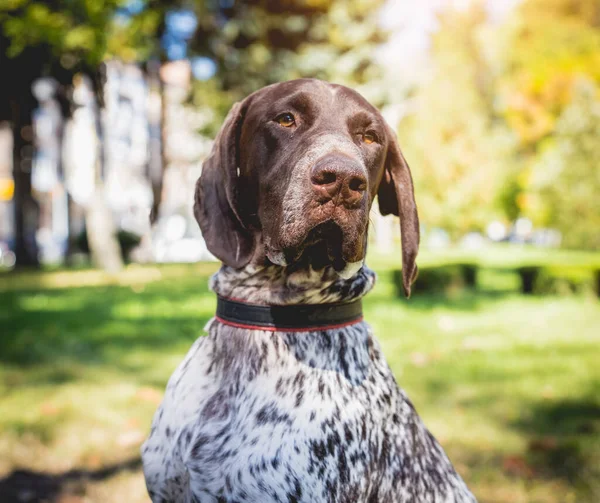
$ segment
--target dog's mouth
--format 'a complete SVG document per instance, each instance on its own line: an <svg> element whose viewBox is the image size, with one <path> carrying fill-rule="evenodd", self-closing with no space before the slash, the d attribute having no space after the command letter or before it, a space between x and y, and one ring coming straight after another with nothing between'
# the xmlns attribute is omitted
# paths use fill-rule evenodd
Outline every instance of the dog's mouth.
<svg viewBox="0 0 600 503"><path fill-rule="evenodd" d="M305 241L297 252L299 260L306 257L314 269L320 269L330 264L337 271L342 271L346 264L346 262L343 257L342 243L343 237L343 233L339 225L332 221L328 221L318 225L309 232Z"/></svg>
<svg viewBox="0 0 600 503"><path fill-rule="evenodd" d="M276 264L296 267L300 268L310 266L315 270L320 270L330 265L341 277L346 278L353 276L362 265L363 260L362 245L358 251L355 243L348 243L348 237L337 222L329 220L317 225L309 230L304 240L297 246L287 248L281 252L272 252L267 254L270 260Z"/></svg>

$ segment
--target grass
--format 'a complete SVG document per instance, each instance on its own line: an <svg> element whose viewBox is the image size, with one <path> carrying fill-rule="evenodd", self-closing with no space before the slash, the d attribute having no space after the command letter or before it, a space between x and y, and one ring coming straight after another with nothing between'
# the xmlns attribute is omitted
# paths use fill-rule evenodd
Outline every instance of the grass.
<svg viewBox="0 0 600 503"><path fill-rule="evenodd" d="M115 279L94 271L23 273L0 276L0 495L3 502L23 501L92 502L147 502L138 452L169 376L214 312L215 300L205 285L216 264L131 267ZM385 258L371 257L370 264L379 266L379 282L365 302L366 317L374 328L400 385L407 390L418 410L481 502L587 502L600 501L600 301L591 297L524 297L516 292L517 278L501 270L483 270L481 291L456 293L449 296L422 294L407 301L396 297L390 269L397 264ZM424 256L424 262L438 262L440 258Z"/></svg>

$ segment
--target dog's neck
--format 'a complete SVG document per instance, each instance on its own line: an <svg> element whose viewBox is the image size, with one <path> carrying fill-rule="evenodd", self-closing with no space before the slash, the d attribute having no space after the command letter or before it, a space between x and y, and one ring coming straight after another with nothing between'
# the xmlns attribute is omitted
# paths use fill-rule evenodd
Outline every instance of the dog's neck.
<svg viewBox="0 0 600 503"><path fill-rule="evenodd" d="M294 332L272 332L240 330L220 323L213 323L210 333L220 354L235 355L226 359L240 368L231 375L248 373L247 380L251 378L252 369L261 368L265 347L268 354L280 362L270 361L271 365L294 361L315 368L334 371L353 384L360 384L367 375L374 345L366 324L361 322L341 329ZM362 297L371 290L375 282L375 273L365 266L349 279L343 279L332 269L328 268L318 271L307 269L293 271L288 267L270 265L266 267L246 267L238 270L223 265L210 281L211 289L221 296L245 301L253 304L270 305L320 304L349 301Z"/></svg>
<svg viewBox="0 0 600 503"><path fill-rule="evenodd" d="M343 279L331 267L316 271L311 268L298 270L287 267L272 265L262 267L250 266L240 269L236 269L223 265L219 271L211 278L210 285L211 289L220 296L235 299L239 299L249 303L265 305L319 304L350 301L362 297L373 288L376 277L373 271L364 266L349 279Z"/></svg>

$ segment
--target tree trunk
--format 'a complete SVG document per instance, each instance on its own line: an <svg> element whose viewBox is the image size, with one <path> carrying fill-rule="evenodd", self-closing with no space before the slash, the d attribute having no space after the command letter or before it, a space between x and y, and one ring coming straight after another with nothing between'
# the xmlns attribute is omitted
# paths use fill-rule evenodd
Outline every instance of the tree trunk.
<svg viewBox="0 0 600 503"><path fill-rule="evenodd" d="M16 266L30 266L39 267L38 249L36 239L36 233L38 229L39 211L39 206L32 194L31 178L32 160L34 150L33 141L32 115L35 105L35 100L28 88L19 103L15 101L11 102L12 110L13 152L14 204L14 218Z"/></svg>
<svg viewBox="0 0 600 503"><path fill-rule="evenodd" d="M153 202L150 214L150 220L151 224L155 224L159 216L160 207L162 200L163 181L166 164L166 108L165 85L160 75L160 62L156 60L150 62L147 67L148 77L149 93L158 92L160 97L160 110L157 115L153 115L156 111L150 110L151 130L155 133L151 136L151 140L157 140L158 144L150 144L150 155L148 163L148 174L151 184L153 196Z"/></svg>
<svg viewBox="0 0 600 503"><path fill-rule="evenodd" d="M86 210L86 220L87 238L93 264L112 274L119 272L123 266L123 262L119 243L116 236L115 228L112 214L106 203L106 200L103 188L97 186L93 198Z"/></svg>
<svg viewBox="0 0 600 503"><path fill-rule="evenodd" d="M96 164L95 191L85 214L87 238L93 264L112 274L116 273L122 269L123 261L112 213L107 205L103 179L106 175L104 168L105 154L105 139L103 123L101 114L102 110L99 105L104 100L100 99L96 108L96 131L98 139L98 156ZM97 90L98 94L103 93L103 86L99 86Z"/></svg>

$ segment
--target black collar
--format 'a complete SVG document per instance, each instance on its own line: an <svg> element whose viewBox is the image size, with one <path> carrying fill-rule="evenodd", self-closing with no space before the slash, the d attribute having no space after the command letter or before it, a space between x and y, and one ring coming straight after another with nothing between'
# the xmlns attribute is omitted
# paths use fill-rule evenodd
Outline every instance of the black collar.
<svg viewBox="0 0 600 503"><path fill-rule="evenodd" d="M254 330L260 330L294 332L313 331L339 328L357 323L362 321L362 302L360 298L347 303L313 304L278 306L268 306L249 304L237 299L231 299L217 296L217 304L216 319L221 323L239 328Z"/></svg>

